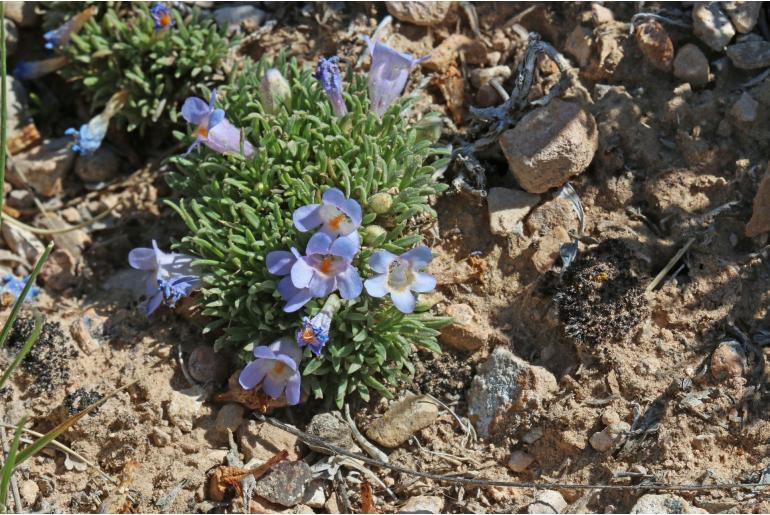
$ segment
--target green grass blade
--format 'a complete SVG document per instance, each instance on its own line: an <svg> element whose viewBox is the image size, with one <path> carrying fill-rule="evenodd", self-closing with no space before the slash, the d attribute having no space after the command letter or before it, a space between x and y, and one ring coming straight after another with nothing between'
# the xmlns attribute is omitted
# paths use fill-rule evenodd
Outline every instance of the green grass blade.
<svg viewBox="0 0 770 515"><path fill-rule="evenodd" d="M35 281L44 263L53 249L53 241L46 248L36 264L14 306L0 333L0 349L4 346L19 312L28 293Z"/></svg>
<svg viewBox="0 0 770 515"><path fill-rule="evenodd" d="M7 78L6 47L5 23L0 24L0 25L0 60L2 61L0 65L0 87L2 91L2 99L0 102L0 141L2 144L0 146L0 186L4 186L6 165L7 124L7 87L6 82ZM0 225L2 224L2 220L4 204L4 195L0 195ZM0 2L0 21L4 21L4 2Z"/></svg>
<svg viewBox="0 0 770 515"><path fill-rule="evenodd" d="M15 431L13 440L0 473L0 511L6 512L6 505L9 486L12 474L17 464L16 458L19 445L24 426L26 423L26 418L22 418ZM20 507L16 506L18 512Z"/></svg>
<svg viewBox="0 0 770 515"><path fill-rule="evenodd" d="M42 330L43 324L42 316L38 315L35 318L35 324L32 332L22 348L18 352L14 358L13 362L8 367L0 379L0 389L2 389L8 379L15 369L21 362L36 342Z"/></svg>

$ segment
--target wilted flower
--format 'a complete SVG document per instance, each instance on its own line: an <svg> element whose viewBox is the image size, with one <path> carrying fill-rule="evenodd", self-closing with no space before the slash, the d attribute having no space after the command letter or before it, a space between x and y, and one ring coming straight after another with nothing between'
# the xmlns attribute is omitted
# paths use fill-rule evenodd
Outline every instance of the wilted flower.
<svg viewBox="0 0 770 515"><path fill-rule="evenodd" d="M194 257L179 253L165 253L158 248L156 241L152 239L152 248L136 248L130 251L128 258L130 265L135 269L147 271L146 285L146 292L149 297L146 307L146 312L148 316L157 309L162 302L173 307L178 300L187 295L198 285L200 280L197 272L192 265Z"/></svg>
<svg viewBox="0 0 770 515"><path fill-rule="evenodd" d="M169 7L162 3L155 3L150 9L150 13L154 23L154 31L160 31L174 26L176 23L172 16L172 12Z"/></svg>
<svg viewBox="0 0 770 515"><path fill-rule="evenodd" d="M260 84L260 92L262 104L265 110L269 114L273 114L277 113L281 105L286 103L291 97L291 88L288 82L278 69L272 68L266 71Z"/></svg>
<svg viewBox="0 0 770 515"><path fill-rule="evenodd" d="M345 116L348 112L342 93L342 82L340 72L338 65L339 59L336 55L328 59L320 57L314 76L321 84L332 105L335 115L339 117Z"/></svg>
<svg viewBox="0 0 770 515"><path fill-rule="evenodd" d="M72 146L72 150L86 156L96 151L101 145L106 134L111 117L122 108L128 98L128 94L124 91L120 91L112 96L105 107L104 111L91 119L88 123L81 126L79 130L74 128L69 128L65 130L65 135L70 135L75 136L75 142Z"/></svg>
<svg viewBox="0 0 770 515"><path fill-rule="evenodd" d="M283 338L276 341L269 346L259 346L254 349L253 354L257 359L249 363L242 371L239 377L239 383L241 387L248 390L254 388L261 383L263 392L275 400L285 393L288 405L295 405L299 403L300 397L301 375L299 368L302 352L297 343L288 338Z"/></svg>
<svg viewBox="0 0 770 515"><path fill-rule="evenodd" d="M301 232L307 232L321 226L321 232L334 236L347 236L351 234L355 234L362 221L362 211L358 202L352 199L345 198L344 193L336 188L330 188L325 191L322 197L322 203L303 206L295 210L293 214L293 221L296 228Z"/></svg>
<svg viewBox="0 0 770 515"><path fill-rule="evenodd" d="M341 305L339 298L335 295L330 295L324 305L320 312L311 318L303 317L303 327L297 333L296 341L300 347L308 346L316 356L320 356L321 351L327 343L329 339L329 334L332 318Z"/></svg>
<svg viewBox="0 0 770 515"><path fill-rule="evenodd" d="M430 55L419 59L414 59L407 54L400 53L377 41L371 41L368 37L363 36L367 43L372 60L368 78L368 88L372 111L381 116L387 109L401 94L406 84L411 69L418 64L430 58Z"/></svg>
<svg viewBox="0 0 770 515"><path fill-rule="evenodd" d="M232 152L241 152L241 132L226 119L224 110L215 108L216 90L212 90L208 105L204 100L197 97L188 97L182 106L181 113L184 119L189 123L197 125L196 139L186 152L188 154L202 143L211 149L219 153ZM250 142L243 140L243 153L247 157L253 154L254 149Z"/></svg>
<svg viewBox="0 0 770 515"><path fill-rule="evenodd" d="M68 43L73 33L77 33L89 19L97 13L98 9L96 6L90 6L73 17L56 29L51 30L45 33L43 37L46 42L44 46L50 50L62 47Z"/></svg>
<svg viewBox="0 0 770 515"><path fill-rule="evenodd" d="M306 256L302 256L294 247L289 251L272 251L266 257L268 271L275 275L287 275L279 282L278 291L288 301L283 311L290 312L298 310L312 298L322 298L339 289L342 299L352 299L358 297L362 289L362 283L357 270L351 263L359 247L357 239L346 237L340 237L334 240L328 235L320 231L311 237L306 248Z"/></svg>
<svg viewBox="0 0 770 515"><path fill-rule="evenodd" d="M10 273L6 273L3 277L0 286L0 300L3 304L7 304L5 296L9 295L13 301L18 299L26 285L29 278L28 276L21 278L19 278ZM40 290L37 286L32 285L26 295L23 302L27 303L30 302L39 294Z"/></svg>
<svg viewBox="0 0 770 515"><path fill-rule="evenodd" d="M38 61L19 61L14 69L13 74L17 79L24 80L29 80L36 79L61 68L68 64L69 60L66 56L57 56L51 58Z"/></svg>
<svg viewBox="0 0 770 515"><path fill-rule="evenodd" d="M410 250L398 256L384 250L375 252L369 259L370 267L379 274L366 280L364 285L369 295L379 298L389 294L395 306L404 313L411 313L415 310L416 300L412 291L421 293L430 291L437 285L434 276L420 270L429 264L432 259L431 250L423 245Z"/></svg>

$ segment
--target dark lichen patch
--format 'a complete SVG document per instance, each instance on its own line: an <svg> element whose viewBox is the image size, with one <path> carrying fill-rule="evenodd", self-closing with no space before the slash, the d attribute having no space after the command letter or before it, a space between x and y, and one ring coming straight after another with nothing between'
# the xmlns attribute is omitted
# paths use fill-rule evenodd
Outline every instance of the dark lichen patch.
<svg viewBox="0 0 770 515"><path fill-rule="evenodd" d="M624 243L618 240L607 240L596 247L580 255L564 273L554 295L554 300L560 321L563 325L566 334L578 343L594 344L606 341L623 339L632 329L649 315L649 306L631 253Z"/></svg>
<svg viewBox="0 0 770 515"><path fill-rule="evenodd" d="M70 377L70 361L78 356L78 352L72 343L69 336L63 331L60 322L45 322L38 339L21 363L21 368L27 375L28 391L33 394L38 394L51 391L67 382ZM16 352L22 347L29 337L34 327L34 318L27 316L22 316L16 320L9 338L9 348L10 352Z"/></svg>
<svg viewBox="0 0 770 515"><path fill-rule="evenodd" d="M105 396L94 390L88 390L84 388L79 388L66 396L63 401L63 405L67 411L68 416L73 416L82 411L103 398ZM98 411L98 407L89 413L89 416L95 416Z"/></svg>

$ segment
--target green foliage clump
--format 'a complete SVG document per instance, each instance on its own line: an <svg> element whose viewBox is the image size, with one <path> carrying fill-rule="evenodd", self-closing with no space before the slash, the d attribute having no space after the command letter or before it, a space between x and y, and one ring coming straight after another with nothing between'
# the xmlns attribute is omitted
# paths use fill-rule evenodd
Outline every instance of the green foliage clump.
<svg viewBox="0 0 770 515"><path fill-rule="evenodd" d="M228 86L218 89L220 104L232 122L256 148L252 156L220 155L202 147L199 153L173 158L180 172L172 175L169 184L182 195L173 206L191 230L178 247L198 258L205 271L202 293L203 313L215 319L205 330L218 335L216 347L234 346L246 361L255 346L266 345L283 336L295 336L304 316L314 316L323 306L324 299L314 299L298 313L284 313L284 302L276 290L279 278L266 271L265 258L267 252L295 247L303 252L311 234L298 232L292 224L292 212L300 206L320 202L321 194L330 187L337 187L363 207L362 249L353 261L364 279L373 275L367 263L373 251L383 248L398 254L415 246L422 240L414 225L415 216L436 217L428 198L446 188L431 177L448 160L403 119L402 112L410 100L402 99L381 118L368 110L365 77L353 77L345 95L350 114L338 120L320 85L312 76L311 71L279 56L275 64L291 85L291 95L275 114L268 114L260 97L260 82L268 65L265 61L247 64ZM415 372L410 358L415 348L439 352L436 337L446 319L434 317L425 311L405 315L394 308L389 298L372 298L364 292L356 299L344 301L333 319L328 343L318 359L305 347L302 365L303 388L315 397L343 403L346 396L355 392L366 401L375 390L389 397L388 387L408 378ZM393 199L389 206L379 195L375 213L369 201L377 193L386 193Z"/></svg>
<svg viewBox="0 0 770 515"><path fill-rule="evenodd" d="M156 32L149 10L151 4L146 2L110 2L104 4L96 3L99 13L87 22L78 33L72 35L71 42L61 50L71 61L59 72L87 102L92 112L99 111L116 91L124 90L129 93L129 100L115 118L129 131L137 129L142 133L150 126L157 128L157 134L167 134L170 120L176 122L181 102L189 95L199 93L225 79L224 68L231 43L210 17L203 16L196 6L184 14L169 4L176 25ZM46 12L45 27L54 28L87 7L90 3L70 2L59 8L55 5Z"/></svg>

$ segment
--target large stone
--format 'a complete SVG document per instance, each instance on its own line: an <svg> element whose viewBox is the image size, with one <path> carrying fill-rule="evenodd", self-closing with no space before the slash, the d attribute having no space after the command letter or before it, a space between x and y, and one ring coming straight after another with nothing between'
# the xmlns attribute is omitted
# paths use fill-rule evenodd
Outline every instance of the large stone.
<svg viewBox="0 0 770 515"><path fill-rule="evenodd" d="M75 167L75 173L79 178L85 182L105 182L114 178L119 174L121 163L120 159L116 154L106 147L100 147L95 153L87 155L79 155L76 160Z"/></svg>
<svg viewBox="0 0 770 515"><path fill-rule="evenodd" d="M225 29L229 36L243 29L249 33L254 31L263 23L267 16L266 12L252 5L240 5L231 7L222 7L215 10L213 16L218 26Z"/></svg>
<svg viewBox="0 0 770 515"><path fill-rule="evenodd" d="M443 497L437 496L416 496L408 499L407 502L395 513L404 514L437 514L441 513L444 507L444 501Z"/></svg>
<svg viewBox="0 0 770 515"><path fill-rule="evenodd" d="M749 123L753 122L757 119L759 103L747 92L743 92L741 96L733 105L730 110L730 115L737 123Z"/></svg>
<svg viewBox="0 0 770 515"><path fill-rule="evenodd" d="M387 1L386 6L389 13L394 17L400 21L410 23L421 26L431 26L441 23L445 18L452 6L452 2L448 1Z"/></svg>
<svg viewBox="0 0 770 515"><path fill-rule="evenodd" d="M532 514L553 514L560 513L567 507L567 503L559 492L552 490L545 490L540 492L536 496L535 501L528 505L527 509L527 513Z"/></svg>
<svg viewBox="0 0 770 515"><path fill-rule="evenodd" d="M581 25L577 25L568 37L565 43L565 51L576 59L581 68L586 67L588 64L592 53L593 39L593 34L591 30Z"/></svg>
<svg viewBox="0 0 770 515"><path fill-rule="evenodd" d="M306 428L307 432L320 438L338 447L351 451L356 451L360 450L353 438L351 429L343 419L339 412L331 412L327 413L321 413L314 416ZM324 453L329 453L322 448L314 448L312 444L307 444L314 450Z"/></svg>
<svg viewBox="0 0 770 515"><path fill-rule="evenodd" d="M191 376L197 381L202 383L221 382L225 381L228 377L230 369L228 361L222 353L215 352L213 348L209 345L199 345L194 348L189 357L188 362L188 370Z"/></svg>
<svg viewBox="0 0 770 515"><path fill-rule="evenodd" d="M762 2L756 1L733 1L731 2L720 2L722 9L729 17L734 27L738 33L744 34L749 32L753 29L757 22L762 5Z"/></svg>
<svg viewBox="0 0 770 515"><path fill-rule="evenodd" d="M542 193L552 188L562 186L571 177L584 171L590 164L598 145L598 137L597 128L593 116L576 103L554 99L547 106L538 108L527 114L514 128L504 132L500 139L500 144L508 162L510 170L522 188L531 193Z"/></svg>
<svg viewBox="0 0 770 515"><path fill-rule="evenodd" d="M23 28L35 27L39 21L39 17L36 11L36 2L28 1L6 1L4 7L4 16L14 22L19 26Z"/></svg>
<svg viewBox="0 0 770 515"><path fill-rule="evenodd" d="M540 201L540 196L514 189L494 187L488 191L487 202L490 220L490 229L492 233L501 236L508 236L521 231L522 222L527 215Z"/></svg>
<svg viewBox="0 0 770 515"><path fill-rule="evenodd" d="M443 344L458 350L466 352L472 352L482 347L488 340L490 332L489 327L478 319L475 314L472 307L466 304L452 304L447 307L445 311L445 316L453 318L453 323L441 330L440 341Z"/></svg>
<svg viewBox="0 0 770 515"><path fill-rule="evenodd" d="M749 70L764 68L770 66L770 43L759 37L748 37L745 39L727 47L726 52L731 61L735 67L740 69Z"/></svg>
<svg viewBox="0 0 770 515"><path fill-rule="evenodd" d="M65 248L56 248L49 256L41 270L39 276L46 289L52 291L61 292L75 285L77 281L78 258Z"/></svg>
<svg viewBox="0 0 770 515"><path fill-rule="evenodd" d="M674 494L645 494L639 498L630 511L631 514L691 514L708 513L708 511L694 507L686 500Z"/></svg>
<svg viewBox="0 0 770 515"><path fill-rule="evenodd" d="M651 19L638 24L635 31L635 37L638 45L648 62L661 71L670 71L674 57L674 49L673 44L668 34L662 24L655 20Z"/></svg>
<svg viewBox="0 0 770 515"><path fill-rule="evenodd" d="M263 423L252 420L247 420L242 423L238 429L237 434L239 448L244 455L245 462L255 459L264 462L280 451L284 450L288 452L287 460L296 461L300 456L298 449L299 441L297 437L290 433L267 423Z"/></svg>
<svg viewBox="0 0 770 515"><path fill-rule="evenodd" d="M292 507L302 502L306 487L312 480L312 473L309 466L304 461L296 461L292 462L284 461L272 467L269 473L258 480L255 489L255 493L268 501L288 507Z"/></svg>
<svg viewBox="0 0 770 515"><path fill-rule="evenodd" d="M235 403L227 403L219 410L214 424L209 433L213 439L219 443L224 444L228 443L228 431L235 434L243 421L244 409L242 405Z"/></svg>
<svg viewBox="0 0 770 515"><path fill-rule="evenodd" d="M735 34L735 30L729 19L716 2L697 2L692 9L693 29L694 34L715 51L722 51Z"/></svg>
<svg viewBox="0 0 770 515"><path fill-rule="evenodd" d="M694 44L688 43L681 47L676 56L673 63L675 77L689 83L693 86L702 86L708 83L709 79L709 64L708 60L701 50Z"/></svg>
<svg viewBox="0 0 770 515"><path fill-rule="evenodd" d="M753 211L752 216L746 226L746 236L751 238L770 231L770 166L769 164L767 170L759 186L753 201Z"/></svg>
<svg viewBox="0 0 770 515"><path fill-rule="evenodd" d="M392 448L396 447L407 441L412 434L432 424L438 416L438 406L423 396L410 395L403 399L392 403L384 415L372 423L367 429L366 433L368 437L377 443L385 447Z"/></svg>
<svg viewBox="0 0 770 515"><path fill-rule="evenodd" d="M45 247L41 241L33 234L25 230L4 222L1 227L3 238L11 251L23 260L32 268L44 251Z"/></svg>
<svg viewBox="0 0 770 515"><path fill-rule="evenodd" d="M478 371L472 382L468 397L468 412L480 436L486 438L495 433L499 422L509 411L518 411L538 406L558 390L556 379L549 371L544 368L532 365L518 357L505 347L497 347L483 364L479 366Z"/></svg>
<svg viewBox="0 0 770 515"><path fill-rule="evenodd" d="M75 155L70 148L71 139L66 137L50 140L45 140L42 145L33 148L14 157L11 166L8 171L8 179L14 186L22 188L29 184L38 194L47 197L52 197L62 192L64 179L72 167Z"/></svg>

